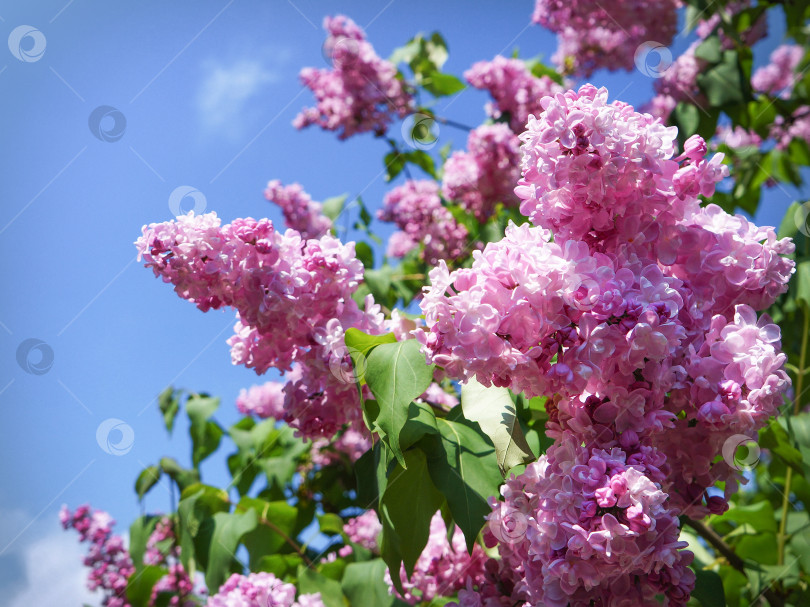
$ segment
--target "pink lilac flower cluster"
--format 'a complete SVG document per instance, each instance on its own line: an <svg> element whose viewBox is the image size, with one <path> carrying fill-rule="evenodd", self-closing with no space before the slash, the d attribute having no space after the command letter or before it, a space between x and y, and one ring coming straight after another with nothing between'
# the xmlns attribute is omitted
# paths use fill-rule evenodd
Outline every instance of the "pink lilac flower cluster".
<svg viewBox="0 0 810 607"><path fill-rule="evenodd" d="M762 143L762 139L755 132L745 129L739 125L732 128L730 125L719 125L716 131L715 137L718 142L726 145L731 148L737 148L753 146L758 148Z"/></svg>
<svg viewBox="0 0 810 607"><path fill-rule="evenodd" d="M350 541L363 547L375 553L379 552L378 536L383 528L376 513L374 510L368 510L360 515L347 521L343 529Z"/></svg>
<svg viewBox="0 0 810 607"><path fill-rule="evenodd" d="M513 132L519 133L524 130L530 114L539 114L542 110L539 105L539 99L563 91L563 87L546 75L539 77L534 76L523 61L513 58L506 58L499 55L491 61L483 61L475 63L463 76L475 88L487 90L494 99L494 104L487 104L487 112L494 120L506 116Z"/></svg>
<svg viewBox="0 0 810 607"><path fill-rule="evenodd" d="M248 389L242 389L236 400L237 410L244 415L258 417L262 419L272 418L277 420L284 419L284 390L285 382L270 381L263 384L252 386Z"/></svg>
<svg viewBox="0 0 810 607"><path fill-rule="evenodd" d="M349 427L344 430L331 440L324 438L318 438L313 441L310 456L313 464L323 466L331 465L343 461L345 457L352 465L372 446L369 432L364 428L359 430Z"/></svg>
<svg viewBox="0 0 810 607"><path fill-rule="evenodd" d="M385 194L383 208L378 211L378 218L383 221L394 222L400 229L401 236L392 240L393 246L389 246L387 254L394 257L399 257L421 244L425 246L420 256L430 265L435 265L439 259L454 260L463 254L468 234L466 228L455 220L449 210L442 205L438 184L431 180L410 180Z"/></svg>
<svg viewBox="0 0 810 607"><path fill-rule="evenodd" d="M532 20L558 34L559 46L553 60L564 72L588 77L597 69L604 68L611 70L632 69L637 48L646 41L654 40L666 47L670 44L677 30L677 9L680 4L677 0L621 0L605 5L596 0L537 0Z"/></svg>
<svg viewBox="0 0 810 607"><path fill-rule="evenodd" d="M326 130L337 131L341 140L356 134L371 131L378 135L384 134L394 116L403 117L411 110L413 103L412 97L401 80L395 65L378 57L372 46L366 39L364 31L346 16L325 17L324 26L329 35L323 49L332 61L332 69L304 68L300 74L301 82L312 91L317 101L317 107L305 108L294 120L293 125L299 129L315 124Z"/></svg>
<svg viewBox="0 0 810 607"><path fill-rule="evenodd" d="M399 573L404 592L402 596L394 587L390 575L390 571L386 571L385 578L392 593L412 605L430 602L435 597L448 596L465 587L468 579L475 584L483 577L484 567L487 557L481 546L476 543L471 555L467 550L463 534L456 525L450 540L448 540L448 531L439 510L431 520L427 544L415 565L413 574L409 580L403 564Z"/></svg>
<svg viewBox="0 0 810 607"><path fill-rule="evenodd" d="M260 572L247 575L233 574L220 588L218 593L207 600L206 607L325 607L319 593L300 595L296 601L296 590L295 586L278 579L272 573Z"/></svg>
<svg viewBox="0 0 810 607"><path fill-rule="evenodd" d="M362 424L357 393L351 374L351 362L343 340L345 328L355 327L370 333L379 333L384 325L380 308L369 295L363 313L351 297L363 278L363 265L354 255L354 243L344 244L329 234L308 241L293 229L278 233L270 220L238 219L224 226L214 212L196 217L192 212L173 221L145 226L135 245L149 268L165 282L173 284L177 295L194 303L203 311L231 306L238 312L234 336L229 339L234 364L243 364L261 374L271 367L287 372L283 419L305 437L331 436L347 423Z"/></svg>
<svg viewBox="0 0 810 607"><path fill-rule="evenodd" d="M284 187L279 180L270 180L264 192L265 198L279 206L282 210L286 226L299 232L304 239L318 238L330 230L332 226L332 221L322 213L322 207L320 203L313 201L309 195L305 192L300 184L294 183Z"/></svg>
<svg viewBox="0 0 810 607"><path fill-rule="evenodd" d="M459 203L462 207L481 221L485 221L494 211L498 201L508 207L517 205L518 201L514 193L514 185L520 173L520 160L519 141L506 124L482 125L470 132L467 143L467 151L456 151L449 157L444 166L442 193L445 198Z"/></svg>
<svg viewBox="0 0 810 607"><path fill-rule="evenodd" d="M777 95L782 98L786 99L790 97L796 77L794 73L804 55L804 49L798 45L781 45L770 54L770 63L756 70L751 79L751 85L755 91L772 95Z"/></svg>
<svg viewBox="0 0 810 607"><path fill-rule="evenodd" d="M679 101L686 101L701 106L706 104L705 97L697 85L697 76L706 67L706 62L695 55L696 48L700 45L700 41L695 41L672 63L654 83L656 94L653 98L643 109L665 122Z"/></svg>
<svg viewBox="0 0 810 607"><path fill-rule="evenodd" d="M59 518L64 529L72 528L79 533L80 541L91 544L83 563L92 570L88 573L87 587L93 591L100 589L105 593L101 604L105 607L131 607L126 597L127 579L136 571L129 553L125 547L121 536L113 534L112 528L115 522L108 513L98 510L92 511L88 505L78 507L72 514L64 505L60 511Z"/></svg>
<svg viewBox="0 0 810 607"><path fill-rule="evenodd" d="M789 383L779 345L779 329L765 316L756 316L786 290L795 263L785 257L795 249L789 239L778 240L772 228L758 227L713 205L700 207L698 195L709 197L728 172L719 154L706 159L707 145L698 135L690 138L676 157L676 130L620 102L607 103L607 90L589 86L542 99L542 115L530 120L522 139L522 176L516 191L534 227L510 225L503 240L474 253L472 267L449 272L443 263L432 271L422 304L427 325L415 332L427 357L453 378L506 387L529 396L549 395L547 433L556 442L544 457L503 488L502 502L494 500L489 529L499 548L502 563L490 565L483 581L464 590L462 606L480 605L486 597L554 606L655 605L655 594L665 595L669 606L685 606L694 578L687 568L692 555L679 549L677 515L699 517L723 511L742 476L732 461L718 460L726 440L739 433L753 438L777 408ZM725 481L726 496L709 496L708 488Z"/></svg>
<svg viewBox="0 0 810 607"><path fill-rule="evenodd" d="M810 144L810 106L803 105L797 108L790 117L786 119L779 115L774 122L769 133L770 137L776 139L777 143L776 147L781 150L785 150L794 139L802 140Z"/></svg>

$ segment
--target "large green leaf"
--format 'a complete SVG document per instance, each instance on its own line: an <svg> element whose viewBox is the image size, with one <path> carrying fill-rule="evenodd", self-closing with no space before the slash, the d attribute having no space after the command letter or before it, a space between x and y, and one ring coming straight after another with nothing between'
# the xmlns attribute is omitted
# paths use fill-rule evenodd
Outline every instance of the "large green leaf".
<svg viewBox="0 0 810 607"><path fill-rule="evenodd" d="M139 517L131 524L129 532L129 552L135 566L138 567L143 564L143 559L148 539L155 528L157 523L161 518L160 516L144 515Z"/></svg>
<svg viewBox="0 0 810 607"><path fill-rule="evenodd" d="M158 397L158 403L159 409L163 415L165 426L170 435L172 433L175 420L180 408L179 402L181 391L175 390L170 386L165 389Z"/></svg>
<svg viewBox="0 0 810 607"><path fill-rule="evenodd" d="M485 516L492 513L486 498L498 495L498 488L502 481L494 449L484 436L467 425L441 418L437 420L439 435L426 438L422 444L427 454L428 469L434 484L445 496L453 518L463 532L470 552L485 521Z"/></svg>
<svg viewBox="0 0 810 607"><path fill-rule="evenodd" d="M461 404L465 419L478 423L482 430L491 440L495 448L498 465L504 474L514 466L533 461L535 457L524 436L517 419L515 405L507 388L493 387L485 387L472 378L462 385L461 394Z"/></svg>
<svg viewBox="0 0 810 607"><path fill-rule="evenodd" d="M258 519L256 511L252 509L242 513L217 512L210 520L212 525L212 530L205 576L207 588L219 588L232 572L232 565L235 559L236 550L243 536L255 529L258 523Z"/></svg>
<svg viewBox="0 0 810 607"><path fill-rule="evenodd" d="M152 590L155 584L168 573L167 569L159 566L151 565L147 565L138 569L131 575L127 581L126 594L130 607L149 607Z"/></svg>
<svg viewBox="0 0 810 607"><path fill-rule="evenodd" d="M251 509L256 512L258 519L258 526L244 535L243 542L248 551L251 569L257 566L263 557L277 553L288 553L294 550L293 544L298 531L299 524L299 510L285 501L276 501L270 502L255 498L243 497L237 506L237 511L244 512Z"/></svg>
<svg viewBox="0 0 810 607"><path fill-rule="evenodd" d="M193 484L200 482L199 474L197 470L184 468L174 459L170 457L162 457L159 463L163 472L177 484L181 492Z"/></svg>
<svg viewBox="0 0 810 607"><path fill-rule="evenodd" d="M406 572L410 575L419 556L426 545L429 534L430 520L442 504L443 498L432 482L427 466L426 456L421 450L412 449L405 452L404 457L407 468L397 465L389 477L384 493L381 498L379 511L383 529L380 540L382 556L392 572L392 579L396 585L400 584L399 576L400 566L404 562Z"/></svg>
<svg viewBox="0 0 810 607"><path fill-rule="evenodd" d="M340 583L323 575L311 568L301 565L298 569L298 593L305 594L320 593L322 600L326 607L346 607L346 603L342 591Z"/></svg>
<svg viewBox="0 0 810 607"><path fill-rule="evenodd" d="M322 202L322 213L334 222L343 211L348 195L344 193L343 195L329 198Z"/></svg>
<svg viewBox="0 0 810 607"><path fill-rule="evenodd" d="M218 448L224 432L217 423L209 419L220 405L220 399L199 395L192 395L186 403L186 409L190 422L190 434L192 442L192 461L195 468Z"/></svg>
<svg viewBox="0 0 810 607"><path fill-rule="evenodd" d="M418 342L412 339L400 342L380 345L373 349L367 359L366 382L377 400L380 409L376 424L384 435L385 441L399 462L404 466L405 461L400 445L400 433L408 418L409 406L411 402L425 391L432 381L434 366L426 364Z"/></svg>
<svg viewBox="0 0 810 607"><path fill-rule="evenodd" d="M726 607L726 600L723 586L723 582L719 575L714 571L698 569L695 569L696 578L695 587L693 591L692 596L699 601L702 607Z"/></svg>
<svg viewBox="0 0 810 607"><path fill-rule="evenodd" d="M199 560L203 568L206 566L208 553L208 542L210 538L203 533L205 523L216 513L228 511L230 505L229 498L226 492L218 488L198 483L190 486L182 492L178 507L178 516L180 531L181 561L186 569L190 570L192 561Z"/></svg>
<svg viewBox="0 0 810 607"><path fill-rule="evenodd" d="M383 559L376 559L371 561L355 563L350 563L346 568L342 582L343 592L352 606L361 606L390 607L394 601L394 597L390 595L388 585L384 582L384 577L387 567Z"/></svg>
<svg viewBox="0 0 810 607"><path fill-rule="evenodd" d="M153 465L144 468L136 479L135 488L139 500L142 500L146 493L155 485L159 482L162 472L158 466Z"/></svg>

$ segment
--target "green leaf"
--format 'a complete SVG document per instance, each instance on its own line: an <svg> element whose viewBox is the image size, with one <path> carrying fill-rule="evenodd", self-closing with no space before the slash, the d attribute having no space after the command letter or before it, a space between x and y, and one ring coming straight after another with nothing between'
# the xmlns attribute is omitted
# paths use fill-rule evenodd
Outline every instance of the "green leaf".
<svg viewBox="0 0 810 607"><path fill-rule="evenodd" d="M431 437L423 442L423 448L426 452L429 472L434 484L444 495L454 519L463 532L470 552L491 508L486 501L489 496L498 496L498 488L502 481L494 449L484 436L469 426L440 418L437 422L440 435Z"/></svg>
<svg viewBox="0 0 810 607"><path fill-rule="evenodd" d="M400 446L400 432L408 417L409 404L426 390L432 381L434 365L426 365L424 356L420 351L420 345L414 338L401 342L379 345L371 351L367 359L366 381L381 409L376 421L381 431L385 433L385 440L399 462L404 465L405 461Z"/></svg>
<svg viewBox="0 0 810 607"><path fill-rule="evenodd" d="M435 163L432 157L425 150L414 150L404 154L406 161L416 165L426 173L432 177L436 177Z"/></svg>
<svg viewBox="0 0 810 607"><path fill-rule="evenodd" d="M791 443L787 432L779 423L771 423L759 433L759 446L768 449L786 464L801 474L805 473L802 467L802 455Z"/></svg>
<svg viewBox="0 0 810 607"><path fill-rule="evenodd" d="M364 280L374 296L375 301L385 303L389 302L389 292L391 285L391 276L392 268L389 266L384 266L379 269L369 269L364 272Z"/></svg>
<svg viewBox="0 0 810 607"><path fill-rule="evenodd" d="M717 35L711 35L698 45L694 54L696 58L701 59L711 64L718 63L722 57L722 49L720 40Z"/></svg>
<svg viewBox="0 0 810 607"><path fill-rule="evenodd" d="M161 470L158 466L152 465L143 469L136 480L135 489L139 500L142 500L146 493L155 485L159 482L161 475Z"/></svg>
<svg viewBox="0 0 810 607"><path fill-rule="evenodd" d="M803 215L800 210L802 206L800 202L794 201L786 211L778 230L778 238L795 237L799 230L799 222L796 221L798 212L798 218L803 219Z"/></svg>
<svg viewBox="0 0 810 607"><path fill-rule="evenodd" d="M258 525L252 530L245 534L242 540L248 551L251 569L258 565L265 556L284 552L288 553L294 550L290 541L294 541L299 527L305 525L299 519L299 511L293 506L282 500L269 502L258 498L243 497L237 507L238 511L254 510L258 518Z"/></svg>
<svg viewBox="0 0 810 607"><path fill-rule="evenodd" d="M126 594L129 604L133 607L149 607L152 590L155 584L168 573L168 570L162 567L153 565L146 565L137 570L131 575L127 581Z"/></svg>
<svg viewBox="0 0 810 607"><path fill-rule="evenodd" d="M741 525L745 523L751 524L754 528L764 532L765 531L776 532L777 530L773 508L769 502L765 501L761 501L750 505L734 505L725 513L721 516L711 516L712 523L723 521L731 521Z"/></svg>
<svg viewBox="0 0 810 607"><path fill-rule="evenodd" d="M387 463L382 452L382 444L378 441L374 446L363 454L355 463L354 468L357 481L357 495L360 505L366 508L373 508L378 509L379 496L384 492L386 483L386 471ZM381 474L377 474L381 468Z"/></svg>
<svg viewBox="0 0 810 607"><path fill-rule="evenodd" d="M403 450L407 449L428 434L439 434L436 416L431 407L425 403L411 402L408 409L408 417L400 433L400 445Z"/></svg>
<svg viewBox="0 0 810 607"><path fill-rule="evenodd" d="M392 333L387 333L380 335L369 335L353 327L347 329L345 333L344 339L346 347L355 350L364 356L368 356L369 352L379 345L387 343L396 343L396 336Z"/></svg>
<svg viewBox="0 0 810 607"><path fill-rule="evenodd" d="M407 468L397 465L391 474L380 501L380 517L383 529L380 539L381 554L392 572L392 581L399 585L400 564L404 563L408 576L412 573L415 564L426 544L429 534L430 521L443 502L443 498L432 482L427 466L426 455L420 450L409 450L403 455Z"/></svg>
<svg viewBox="0 0 810 607"><path fill-rule="evenodd" d="M227 493L215 487L201 484L194 484L183 491L178 507L178 515L180 531L181 559L185 568L191 570L190 563L196 559L201 559L201 565L205 567L208 553L207 538L203 532L204 523L216 513L227 511L230 504Z"/></svg>
<svg viewBox="0 0 810 607"><path fill-rule="evenodd" d="M384 158L385 172L386 170L385 179L388 183L389 182L399 175L404 168L406 160L406 155L397 151L393 151L386 154Z"/></svg>
<svg viewBox="0 0 810 607"><path fill-rule="evenodd" d="M251 565L251 571L260 571L269 572L275 574L277 578L284 580L296 573L299 566L303 563L303 559L297 554L272 554L261 558L257 563L255 567Z"/></svg>
<svg viewBox="0 0 810 607"><path fill-rule="evenodd" d="M163 472L173 480L178 486L181 493L188 487L196 483L200 482L199 474L196 470L183 468L176 460L170 457L162 457L159 464Z"/></svg>
<svg viewBox="0 0 810 607"><path fill-rule="evenodd" d="M328 198L322 202L322 213L334 222L341 214L345 207L345 203L348 197L347 193L342 195Z"/></svg>
<svg viewBox="0 0 810 607"><path fill-rule="evenodd" d="M466 86L463 81L452 75L438 72L431 72L423 81L423 87L435 97L452 95L464 90Z"/></svg>
<svg viewBox="0 0 810 607"><path fill-rule="evenodd" d="M722 52L722 59L718 64L698 74L697 83L706 96L711 106L716 107L739 104L748 102L751 97L750 92L750 83L744 78L739 61L738 52L731 50L727 50Z"/></svg>
<svg viewBox="0 0 810 607"><path fill-rule="evenodd" d="M507 388L493 387L486 388L472 377L461 387L461 404L465 419L478 423L483 431L493 443L497 457L497 463L503 474L507 473L513 466L533 461L535 457L528 444L517 420L515 405Z"/></svg>
<svg viewBox="0 0 810 607"><path fill-rule="evenodd" d="M322 600L326 607L347 607L345 602L340 583L334 580L327 578L311 568L301 565L298 569L298 587L299 593L303 594L320 593Z"/></svg>
<svg viewBox="0 0 810 607"><path fill-rule="evenodd" d="M129 531L129 552L135 566L138 567L142 565L147 542L149 537L155 529L157 522L163 517L151 515L145 515L137 518L131 525Z"/></svg>
<svg viewBox="0 0 810 607"><path fill-rule="evenodd" d="M796 274L794 281L797 302L805 304L805 313L810 313L810 260L806 260L798 263L796 267Z"/></svg>
<svg viewBox="0 0 810 607"><path fill-rule="evenodd" d="M699 601L702 607L726 607L726 601L722 578L714 571L698 569L695 569L696 578L695 587L691 595Z"/></svg>
<svg viewBox="0 0 810 607"><path fill-rule="evenodd" d="M320 532L329 535L343 534L343 520L338 514L332 513L327 513L317 516Z"/></svg>
<svg viewBox="0 0 810 607"><path fill-rule="evenodd" d="M192 440L192 460L194 467L198 468L200 463L214 452L218 447L224 432L220 426L209 419L220 405L220 399L199 395L193 395L186 403L186 411L191 423L189 432Z"/></svg>
<svg viewBox="0 0 810 607"><path fill-rule="evenodd" d="M346 568L342 582L343 592L348 599L350 604L360 606L391 607L395 597L390 596L388 587L383 578L388 567L382 559L375 559L371 561L356 563L350 563Z"/></svg>
<svg viewBox="0 0 810 607"><path fill-rule="evenodd" d="M355 244L355 252L356 256L363 264L365 268L373 268L374 264L374 254L370 245L364 241L357 241Z"/></svg>
<svg viewBox="0 0 810 607"><path fill-rule="evenodd" d="M158 401L159 409L163 415L164 420L164 424L169 434L172 434L174 423L179 411L179 399L182 392L174 390L171 386L165 389L158 397Z"/></svg>
<svg viewBox="0 0 810 607"><path fill-rule="evenodd" d="M258 523L256 511L251 509L243 513L237 513L219 512L213 515L213 525L205 576L207 588L219 588L231 573L236 551L243 535L255 529Z"/></svg>

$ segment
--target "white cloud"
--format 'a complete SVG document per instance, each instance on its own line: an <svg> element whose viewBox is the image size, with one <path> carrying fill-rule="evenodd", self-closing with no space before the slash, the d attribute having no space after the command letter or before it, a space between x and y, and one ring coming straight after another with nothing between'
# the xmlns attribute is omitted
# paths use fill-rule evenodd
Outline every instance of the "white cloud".
<svg viewBox="0 0 810 607"><path fill-rule="evenodd" d="M220 61L206 63L203 67L205 75L197 97L197 106L202 126L209 132L216 132L232 138L240 137L248 121L259 112L248 108L249 102L259 95L266 86L280 80L278 64L285 59L282 54L274 60L273 65L268 65L269 61L253 58L249 59L243 58L226 64Z"/></svg>
<svg viewBox="0 0 810 607"><path fill-rule="evenodd" d="M63 605L71 607L79 607L85 604L98 606L100 595L92 593L85 586L88 571L83 565L84 548L79 544L76 532L62 530L56 517L51 514L48 520L41 519L27 528L23 534L18 535L33 517L20 510L0 511L0 550L6 549L0 557L0 591L1 602L8 607L28 607L32 605Z"/></svg>

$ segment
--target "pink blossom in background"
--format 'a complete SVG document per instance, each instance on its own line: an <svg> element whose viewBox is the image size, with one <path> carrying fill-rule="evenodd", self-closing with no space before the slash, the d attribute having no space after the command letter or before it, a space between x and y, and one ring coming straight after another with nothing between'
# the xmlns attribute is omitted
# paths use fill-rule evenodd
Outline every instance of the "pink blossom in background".
<svg viewBox="0 0 810 607"><path fill-rule="evenodd" d="M750 146L760 147L762 140L754 131L749 131L738 125L733 128L727 125L722 125L717 127L716 136L718 142L722 143L732 148L738 148Z"/></svg>
<svg viewBox="0 0 810 607"><path fill-rule="evenodd" d="M725 6L720 8L706 20L699 21L695 30L700 39L705 39L716 31L723 49L734 49L735 41L724 32L722 27L718 28L723 22L724 17L727 22L731 23L734 16L751 6L750 0L734 0ZM751 46L766 36L768 31L766 15L762 12L756 21L739 34L742 42L745 46Z"/></svg>
<svg viewBox="0 0 810 607"><path fill-rule="evenodd" d="M281 581L271 573L259 572L261 573L251 573L247 576L235 573L220 587L219 592L208 599L205 607L325 607L320 597L320 593L301 595L296 602L296 589L294 585Z"/></svg>
<svg viewBox="0 0 810 607"><path fill-rule="evenodd" d="M127 579L136 571L129 553L125 547L121 536L113 534L112 529L115 522L108 513L98 510L92 512L90 506L79 506L72 514L65 505L60 509L59 518L64 529L72 528L79 533L80 542L86 542L90 545L88 553L83 562L90 570L87 580L87 587L92 591L99 589L103 592L102 606L107 607L131 607L126 597Z"/></svg>
<svg viewBox="0 0 810 607"><path fill-rule="evenodd" d="M804 49L798 45L780 45L771 54L769 64L757 69L752 76L751 81L752 87L755 91L772 95L776 95L787 100L790 96L796 79L795 71L804 55Z"/></svg>
<svg viewBox="0 0 810 607"><path fill-rule="evenodd" d="M458 224L448 209L442 205L438 184L431 180L408 180L402 185L395 188L387 193L383 202L383 208L378 211L378 218L383 221L394 222L400 229L403 236L389 244L389 254L409 251L420 243L424 245L422 256L429 265L435 265L439 259L453 260L463 254L468 232L463 225ZM398 257L402 255L392 255Z"/></svg>
<svg viewBox="0 0 810 607"><path fill-rule="evenodd" d="M358 544L373 552L378 553L379 551L378 537L382 529L382 526L376 513L374 510L368 510L359 516L348 520L344 526L344 531L351 542Z"/></svg>
<svg viewBox="0 0 810 607"><path fill-rule="evenodd" d="M400 571L400 578L405 594L401 595L394 587L388 570L385 577L391 592L412 605L430 601L435 597L451 595L466 585L467 580L478 580L482 575L486 556L480 545L475 544L472 554L468 553L463 534L457 525L452 536L452 540L448 542L448 532L440 511L433 515L430 525L430 532L426 546L416 563L413 574L409 580L403 565Z"/></svg>
<svg viewBox="0 0 810 607"><path fill-rule="evenodd" d="M261 385L255 385L248 389L242 389L236 400L237 410L244 415L254 415L263 419L269 418L282 419L284 415L284 382L271 381Z"/></svg>
<svg viewBox="0 0 810 607"><path fill-rule="evenodd" d="M463 76L475 88L487 90L494 99L494 104L487 104L487 112L491 117L498 119L505 115L508 116L510 128L517 134L524 130L530 114L538 115L542 110L538 102L544 97L563 91L563 87L547 76L535 77L521 59L507 58L499 55L491 61L481 61L473 65Z"/></svg>
<svg viewBox="0 0 810 607"><path fill-rule="evenodd" d="M313 201L309 195L303 189L300 184L294 183L284 187L279 180L270 180L267 185L264 195L267 200L279 206L282 210L286 226L299 232L303 238L319 238L331 229L332 221L322 213L322 207L320 203Z"/></svg>
<svg viewBox="0 0 810 607"><path fill-rule="evenodd" d="M313 464L323 466L331 465L343 461L343 457L348 458L348 463L354 463L372 446L369 432L364 427L359 430L347 428L332 439L318 438L313 441L311 452L311 459Z"/></svg>
<svg viewBox="0 0 810 607"><path fill-rule="evenodd" d="M633 70L636 50L645 41L654 41L664 46L670 45L677 30L677 0L621 0L607 4L594 0L536 0L532 21L558 34L559 46L553 59L563 73L589 77L596 69Z"/></svg>
<svg viewBox="0 0 810 607"><path fill-rule="evenodd" d="M482 125L470 132L467 143L467 151L455 151L445 163L442 187L442 193L445 198L456 202L482 222L493 213L498 202L508 207L517 206L518 200L514 193L514 188L520 173L520 164L519 141L507 125L503 124Z"/></svg>
<svg viewBox="0 0 810 607"><path fill-rule="evenodd" d="M323 49L333 64L332 69L304 68L300 74L301 82L312 91L317 103L316 107L304 109L294 120L293 125L299 129L312 125L317 125L326 130L337 131L339 139L345 139L358 133L373 132L377 135L383 135L394 117L404 118L412 108L413 100L403 83L397 77L397 68L390 62L378 57L362 29L345 15L324 18L324 27L329 35Z"/></svg>

